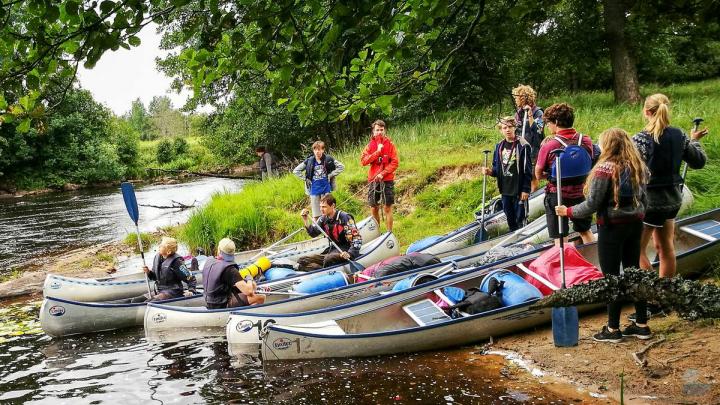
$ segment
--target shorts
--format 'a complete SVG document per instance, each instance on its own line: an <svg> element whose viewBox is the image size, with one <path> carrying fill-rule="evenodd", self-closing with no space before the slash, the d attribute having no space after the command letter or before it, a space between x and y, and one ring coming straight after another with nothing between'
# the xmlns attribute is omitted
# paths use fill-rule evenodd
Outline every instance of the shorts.
<svg viewBox="0 0 720 405"><path fill-rule="evenodd" d="M666 221L669 220L675 219L679 211L680 210L666 211L647 211L644 216L643 223L648 226L655 228L663 228Z"/></svg>
<svg viewBox="0 0 720 405"><path fill-rule="evenodd" d="M322 213L320 209L320 202L321 198L326 194L321 194L323 195L310 195L310 202L312 210L312 216L315 218L319 217L323 214Z"/></svg>
<svg viewBox="0 0 720 405"><path fill-rule="evenodd" d="M557 206L557 193L546 193L544 202L549 238L556 239L560 237L558 225L558 218L555 211L555 207ZM576 232L584 232L591 229L592 221L592 217L586 218L576 218L570 219L573 223L573 230ZM586 199L583 197L581 198L567 198L563 199L563 205L570 207L582 202ZM563 216L563 225L564 235L567 235L568 227L568 218Z"/></svg>
<svg viewBox="0 0 720 405"><path fill-rule="evenodd" d="M369 188L368 193L368 204L372 207L376 207L382 204L389 206L394 204L394 181L386 181L382 182L370 182L368 185Z"/></svg>

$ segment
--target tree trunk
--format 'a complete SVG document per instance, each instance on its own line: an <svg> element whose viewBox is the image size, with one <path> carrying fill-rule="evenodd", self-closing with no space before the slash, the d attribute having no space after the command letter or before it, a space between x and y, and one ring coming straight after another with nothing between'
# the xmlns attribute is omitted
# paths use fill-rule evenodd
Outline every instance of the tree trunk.
<svg viewBox="0 0 720 405"><path fill-rule="evenodd" d="M639 81L635 61L631 54L628 42L625 35L625 6L623 0L603 0L605 29L610 51L611 62L614 81L614 89L615 101L618 103L637 103L641 101L639 89Z"/></svg>

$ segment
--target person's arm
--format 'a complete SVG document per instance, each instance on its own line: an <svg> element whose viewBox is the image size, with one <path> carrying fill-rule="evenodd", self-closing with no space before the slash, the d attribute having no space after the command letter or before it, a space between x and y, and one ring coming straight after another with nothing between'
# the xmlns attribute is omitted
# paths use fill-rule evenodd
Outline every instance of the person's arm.
<svg viewBox="0 0 720 405"><path fill-rule="evenodd" d="M567 209L567 216L570 218L586 218L592 216L592 214L598 211L602 203L608 200L611 196L607 194L612 193L612 172L604 164L602 167L598 167L590 185L588 195L585 201Z"/></svg>
<svg viewBox="0 0 720 405"><path fill-rule="evenodd" d="M180 280L184 281L187 285L189 291L196 291L197 282L195 277L187 268L185 264L183 259L176 259L178 264L172 267L173 271Z"/></svg>
<svg viewBox="0 0 720 405"><path fill-rule="evenodd" d="M537 109L533 115L534 119L530 127L537 137L540 141L544 138L543 133L544 123L543 116L543 112L541 109Z"/></svg>
<svg viewBox="0 0 720 405"><path fill-rule="evenodd" d="M684 138L684 147L682 159L687 162L688 166L693 169L700 169L704 167L707 160L707 156L698 140L703 136L695 137L691 139L686 136Z"/></svg>
<svg viewBox="0 0 720 405"><path fill-rule="evenodd" d="M309 213L307 209L302 209L301 216L303 220L304 226L309 236L314 237L318 236L322 234L321 229L316 225L309 219ZM322 218L318 221L318 225L319 225L324 217L320 217Z"/></svg>
<svg viewBox="0 0 720 405"><path fill-rule="evenodd" d="M382 149L377 149L374 151L370 151L371 142L365 148L362 153L361 158L361 165L366 166L370 165L378 159L382 153Z"/></svg>
<svg viewBox="0 0 720 405"><path fill-rule="evenodd" d="M295 176L302 180L306 180L306 173L305 175L306 166L305 161L303 161L294 168L292 172Z"/></svg>
<svg viewBox="0 0 720 405"><path fill-rule="evenodd" d="M345 167L343 163L336 159L334 159L335 166L335 170L328 174L328 178L334 178L338 175L344 171Z"/></svg>
<svg viewBox="0 0 720 405"><path fill-rule="evenodd" d="M263 294L257 294L256 291L257 286L254 280L241 280L234 284L237 289L244 295L249 305L261 304L265 302L266 296Z"/></svg>
<svg viewBox="0 0 720 405"><path fill-rule="evenodd" d="M535 177L539 180L544 179L548 177L544 170L547 163L548 155L550 149L547 142L539 150L537 159L535 167Z"/></svg>

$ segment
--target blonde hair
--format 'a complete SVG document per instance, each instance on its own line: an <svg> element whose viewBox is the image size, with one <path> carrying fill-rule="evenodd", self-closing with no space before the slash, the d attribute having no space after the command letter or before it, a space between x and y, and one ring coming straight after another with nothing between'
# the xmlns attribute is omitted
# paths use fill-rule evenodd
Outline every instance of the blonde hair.
<svg viewBox="0 0 720 405"><path fill-rule="evenodd" d="M647 118L648 122L644 128L645 131L653 135L655 142L659 143L663 131L670 125L669 108L670 101L667 96L658 93L647 97L644 104L644 110L649 111L652 115L649 117L643 115Z"/></svg>
<svg viewBox="0 0 720 405"><path fill-rule="evenodd" d="M596 168L605 163L610 163L612 166L612 180L614 207L619 208L619 200L621 175L625 170L629 170L631 185L632 183L633 190L637 190L647 183L648 177L647 176L648 172L644 162L628 134L623 129L617 128L610 128L600 135L600 142L601 153ZM587 196L593 178L595 177L596 170L592 170L588 177L584 187L584 192ZM639 203L637 196L637 192L633 197L633 202L636 207Z"/></svg>
<svg viewBox="0 0 720 405"><path fill-rule="evenodd" d="M536 94L535 90L531 86L521 84L512 90L512 94L516 103L517 107L523 107L524 105L535 106L536 104ZM520 103L517 103L519 99Z"/></svg>
<svg viewBox="0 0 720 405"><path fill-rule="evenodd" d="M500 129L504 125L511 127L516 127L515 118L512 116L506 116L499 119L497 124L497 128Z"/></svg>
<svg viewBox="0 0 720 405"><path fill-rule="evenodd" d="M159 245L160 247L164 247L166 249L166 253L171 254L173 254L177 252L178 244L177 245L177 240L175 238L167 237L162 237L161 241Z"/></svg>

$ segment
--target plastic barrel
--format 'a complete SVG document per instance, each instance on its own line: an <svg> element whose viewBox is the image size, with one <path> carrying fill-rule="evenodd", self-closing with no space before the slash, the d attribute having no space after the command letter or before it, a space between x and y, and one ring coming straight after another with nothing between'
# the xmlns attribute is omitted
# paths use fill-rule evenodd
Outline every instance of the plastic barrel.
<svg viewBox="0 0 720 405"><path fill-rule="evenodd" d="M333 271L326 274L314 277L313 277L295 285L292 290L300 293L311 294L328 290L348 285L348 281L344 273L340 271Z"/></svg>
<svg viewBox="0 0 720 405"><path fill-rule="evenodd" d="M433 244L437 241L443 237L438 235L436 236L431 236L412 243L407 249L406 254L408 253L420 251L428 247Z"/></svg>
<svg viewBox="0 0 720 405"><path fill-rule="evenodd" d="M277 267L275 268L271 268L262 273L267 281L277 280L291 276L293 276L297 273L293 269L287 268Z"/></svg>
<svg viewBox="0 0 720 405"><path fill-rule="evenodd" d="M533 299L542 298L542 293L536 287L529 283L520 276L508 270L501 269L489 273L483 280L479 288L483 292L488 292L488 285L491 278L495 278L499 281L503 281L504 285L501 291L501 299L503 306L510 306L520 304Z"/></svg>
<svg viewBox="0 0 720 405"><path fill-rule="evenodd" d="M400 281L395 284L392 290L395 291L400 291L431 281L436 280L438 277L431 274L418 274L406 278Z"/></svg>

